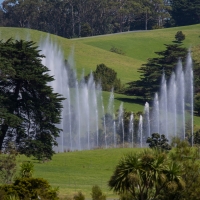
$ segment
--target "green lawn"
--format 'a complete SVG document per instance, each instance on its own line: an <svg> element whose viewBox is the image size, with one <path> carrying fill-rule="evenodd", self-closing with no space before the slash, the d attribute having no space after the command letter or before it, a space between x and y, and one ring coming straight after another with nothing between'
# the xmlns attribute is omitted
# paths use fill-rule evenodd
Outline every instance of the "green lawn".
<svg viewBox="0 0 200 200"><path fill-rule="evenodd" d="M23 160L31 160L34 164L35 168L34 177L41 177L49 181L53 187L59 187L60 195L61 197L74 194L75 192L82 191L86 196L86 197L91 199L90 193L93 185L99 185L108 198L112 198L118 196L108 189L107 183L113 172L113 171L119 160L125 153L139 151L142 149L136 148L120 148L116 149L102 149L79 151L63 153L59 153L54 155L52 161L44 163L39 163L35 160L25 158L23 155L18 158L19 165Z"/></svg>
<svg viewBox="0 0 200 200"><path fill-rule="evenodd" d="M53 41L54 41L62 48L65 59L67 59L72 47L75 47L75 62L78 74L80 76L84 68L85 74L90 73L91 70L95 70L97 64L103 63L117 71L118 75L122 82L124 84L131 81L139 79L138 68L144 63L146 63L147 59L155 56L155 52L165 49L163 44L167 44L174 40L174 35L181 30L186 35L185 46L189 48L200 45L200 24L196 25L154 30L149 31L129 32L124 33L82 38L68 39L53 35L49 35ZM0 27L0 39L7 39L11 37L15 39L30 39L38 43L44 38L48 36L48 34L40 31L20 28ZM115 94L115 109L118 110L121 100L124 104L124 108L128 111L138 112L139 111L143 111L143 104L139 103L137 98L119 94ZM122 49L125 55L120 55L109 51L112 46ZM109 96L109 92L103 92L105 109L108 102ZM200 128L200 119L195 116L194 121L196 128ZM195 58L199 58L198 53Z"/></svg>
<svg viewBox="0 0 200 200"><path fill-rule="evenodd" d="M160 51L164 49L164 44L168 44L175 40L174 36L178 32L176 31L181 31L185 34L186 38L184 42L185 47L190 48L200 43L200 24L196 25L180 27L154 30L148 31L130 32L122 33L124 34L119 34L86 38L76 39L73 40L96 47L109 51L111 48L113 46L120 49L124 52L126 56L139 60L144 63L146 63L147 59L156 56L155 52Z"/></svg>
<svg viewBox="0 0 200 200"><path fill-rule="evenodd" d="M65 59L67 59L72 47L76 48L74 53L75 57L75 62L77 70L79 77L81 74L83 69L85 70L85 74L89 74L91 70L95 70L97 65L103 63L107 65L107 66L116 70L120 79L121 79L122 83L126 83L138 79L139 75L137 71L138 67L143 63L139 60L130 57L119 55L115 53L109 52L100 48L81 43L78 41L69 40L65 38L60 37L51 35L52 40L56 42L60 46L63 51ZM38 45L42 38L46 38L49 34L38 31L19 28L10 28L0 27L0 39L7 39L11 37L15 39L30 39L38 43ZM126 74L124 77L124 73Z"/></svg>
<svg viewBox="0 0 200 200"><path fill-rule="evenodd" d="M121 79L122 83L126 83L135 80L139 79L139 74L137 70L142 64L146 63L148 58L156 56L154 52L159 51L164 49L164 43L168 44L174 40L174 36L177 31L181 30L186 35L186 39L184 42L186 47L190 48L196 45L200 44L200 40L199 36L200 24L189 26L155 30L138 32L128 32L121 34L112 34L104 36L99 36L82 38L74 39L68 39L57 36L51 35L51 37L63 50L65 59L67 59L70 51L72 47L75 47L75 61L77 70L80 77L83 68L86 74L92 70L96 70L96 65L103 63L109 67L114 69L118 73L118 77ZM11 37L15 39L30 39L38 43L43 38L47 37L48 34L40 31L33 30L20 28L0 27L0 38L7 39ZM121 55L111 52L110 53L110 48L113 46L122 49L125 55Z"/></svg>
<svg viewBox="0 0 200 200"><path fill-rule="evenodd" d="M185 46L189 48L200 44L200 24L197 25L148 31L138 32L129 32L121 34L101 36L88 38L72 39L67 39L52 35L50 36L62 49L66 60L72 47L75 46L75 61L79 77L81 74L83 68L86 74L95 69L97 64L103 63L117 71L118 75L122 82L124 84L130 81L137 80L139 77L137 70L143 63L146 63L147 59L155 56L155 51L159 51L165 49L163 44L167 44L174 40L174 36L176 32L181 30L186 35ZM91 189L93 185L98 184L102 189L105 194L106 192L107 197L117 197L112 192L108 190L107 183L118 161L123 154L132 151L138 151L137 147L133 149L120 148L118 149L99 149L91 151L79 151L65 153L61 153L54 155L53 160L43 164L39 163L35 160L33 160L35 165L35 177L42 177L48 180L54 187L59 186L61 196L74 193L81 190L85 194L87 198L90 198ZM34 41L38 44L41 39L47 37L47 34L39 31L19 28L10 28L0 27L0 39L7 39L11 37L15 39L30 39ZM144 109L143 104L139 103L137 98L119 94L115 94L115 109L118 109L121 102L124 102L124 108L128 111L132 111L135 113ZM119 55L109 51L112 46L121 49L126 55ZM103 92L104 104L106 109L109 97L109 92ZM195 116L194 119L195 129L200 128L200 118ZM28 159L21 155L18 159L19 163Z"/></svg>

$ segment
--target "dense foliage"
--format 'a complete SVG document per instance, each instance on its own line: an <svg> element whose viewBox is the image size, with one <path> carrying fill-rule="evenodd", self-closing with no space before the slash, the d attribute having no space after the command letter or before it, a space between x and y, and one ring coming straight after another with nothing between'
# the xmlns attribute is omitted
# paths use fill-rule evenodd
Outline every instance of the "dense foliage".
<svg viewBox="0 0 200 200"><path fill-rule="evenodd" d="M200 22L200 4L198 0L151 0L153 1L145 0L56 0L52 1L46 0L41 1L37 0L4 0L0 9L0 26L24 27L43 31L69 38L74 37L87 36L111 33L134 30L151 29L172 26L178 26L196 24Z"/></svg>
<svg viewBox="0 0 200 200"><path fill-rule="evenodd" d="M17 178L14 182L13 184L5 185L1 185L0 188L0 198L2 199L6 199L6 197L10 196L14 196L19 197L20 200L26 200L30 199L35 200L39 198L46 200L58 200L59 198L58 199L57 189L52 189L49 183L45 180L41 178Z"/></svg>
<svg viewBox="0 0 200 200"><path fill-rule="evenodd" d="M112 89L113 88L115 92L120 90L122 86L121 87L121 83L120 79L117 78L117 72L116 72L112 69L108 67L104 64L99 64L94 72L92 72L94 79L94 80L96 83L97 84L101 83L102 90L107 91L111 91ZM90 75L89 75L85 77L87 81L88 80L89 80Z"/></svg>
<svg viewBox="0 0 200 200"><path fill-rule="evenodd" d="M62 99L59 94L53 93L53 89L47 85L49 82L53 81L53 77L49 76L47 67L42 65L41 60L43 57L39 52L32 41L27 41L19 40L14 41L10 39L5 42L0 41L0 68L1 72L0 77L0 135L0 150L5 149L12 140L14 142L18 151L27 155L33 155L39 158L51 158L53 151L53 146L56 145L56 137L58 137L60 129L55 126L60 120L60 114L62 106L61 103Z"/></svg>
<svg viewBox="0 0 200 200"><path fill-rule="evenodd" d="M178 31L175 36L176 41L178 42L182 42L185 38L185 36L182 31Z"/></svg>
<svg viewBox="0 0 200 200"><path fill-rule="evenodd" d="M178 138L174 138L172 142L173 147L175 147L173 151L171 151L169 155L170 159L174 160L178 163L180 163L183 167L183 169L181 173L181 176L186 184L185 185L185 190L183 191L179 191L174 195L170 195L170 192L168 197L169 199L182 200L188 199L199 200L200 198L199 196L200 192L199 183L200 185L200 170L199 172L200 164L199 162L200 156L199 146L193 147L191 147L189 143L186 141L182 141Z"/></svg>
<svg viewBox="0 0 200 200"><path fill-rule="evenodd" d="M125 193L129 193L132 195L132 199L139 200L148 200L152 199L156 200L161 199L165 199L162 197L167 197L167 193L175 194L178 191L182 191L185 187L185 183L183 179L180 175L182 171L183 166L175 161L169 159L166 153L159 151L146 150L139 153L131 153L126 155L122 157L115 169L113 174L110 179L108 184L113 191L121 194Z"/></svg>
<svg viewBox="0 0 200 200"><path fill-rule="evenodd" d="M170 0L171 9L170 13L173 20L170 22L177 26L182 26L187 25L196 24L200 22L200 1L198 0Z"/></svg>
<svg viewBox="0 0 200 200"><path fill-rule="evenodd" d="M148 62L141 67L138 71L141 73L140 78L138 81L130 82L127 90L126 93L130 95L142 96L145 99L149 99L153 97L155 93L155 92L159 91L160 87L161 80L164 70L166 79L168 79L173 71L175 70L176 65L179 58L183 60L184 61L187 55L187 49L183 47L181 43L177 43L173 44L165 44L166 49L164 51L156 52L155 53L159 56L155 58L148 59Z"/></svg>
<svg viewBox="0 0 200 200"><path fill-rule="evenodd" d="M0 182L6 184L10 184L12 181L16 172L17 168L17 164L16 162L18 153L16 151L13 145L9 144L8 149L7 147L3 154L1 151L0 156Z"/></svg>
<svg viewBox="0 0 200 200"><path fill-rule="evenodd" d="M169 14L170 6L166 0L154 0L150 1L146 0L55 0L51 1L47 0L39 1L41 0L4 0L0 9L0 26L23 27L44 31L69 38L76 37L102 34L142 29L151 29L154 27L160 27L164 26L166 19L169 19Z"/></svg>
<svg viewBox="0 0 200 200"><path fill-rule="evenodd" d="M150 136L152 137L148 137L146 142L148 143L150 148L153 148L157 149L155 148L162 150L171 150L171 147L168 142L169 142L167 138L166 139L165 135L161 135L158 133L154 133Z"/></svg>
<svg viewBox="0 0 200 200"><path fill-rule="evenodd" d="M179 139L175 138L173 142L174 149L168 153L164 151L152 150L145 150L142 152L129 153L129 154L123 156L116 167L113 174L110 179L108 183L109 187L115 192L119 193L121 200L129 199L142 200L148 200L152 199L157 200L183 200L188 199L199 200L199 193L200 175L199 166L200 168L199 160L200 156L199 152L199 148L191 147L187 141L180 141Z"/></svg>
<svg viewBox="0 0 200 200"><path fill-rule="evenodd" d="M3 200L27 200L31 199L34 200L38 199L49 200L58 200L58 188L52 188L48 182L48 181L41 178L34 178L32 177L34 169L34 166L32 162L23 162L20 166L19 175L17 175L17 169L16 171L17 161L17 155L15 150L13 146L10 146L7 150L5 154L0 154L0 171L1 183L3 183L0 187L0 199ZM14 176L15 176L14 180L12 180L13 175Z"/></svg>
<svg viewBox="0 0 200 200"><path fill-rule="evenodd" d="M91 194L92 200L106 200L106 195L104 195L101 189L98 185L94 185L92 188L92 193Z"/></svg>

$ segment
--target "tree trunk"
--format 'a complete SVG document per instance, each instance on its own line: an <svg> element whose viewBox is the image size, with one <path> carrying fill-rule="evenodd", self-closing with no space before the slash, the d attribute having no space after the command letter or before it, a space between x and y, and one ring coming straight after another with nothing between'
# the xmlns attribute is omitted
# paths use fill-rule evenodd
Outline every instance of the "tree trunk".
<svg viewBox="0 0 200 200"><path fill-rule="evenodd" d="M8 129L8 125L2 125L0 137L0 150L2 150L3 142L6 135L6 133Z"/></svg>
<svg viewBox="0 0 200 200"><path fill-rule="evenodd" d="M79 26L78 33L78 37L81 37L81 20L79 15Z"/></svg>
<svg viewBox="0 0 200 200"><path fill-rule="evenodd" d="M145 30L147 30L147 25L148 21L147 16L148 18L147 14L147 10L146 12L145 19Z"/></svg>
<svg viewBox="0 0 200 200"><path fill-rule="evenodd" d="M74 31L75 33L74 29L75 25L74 24L74 16L73 5L71 5L72 13L72 35L74 38Z"/></svg>

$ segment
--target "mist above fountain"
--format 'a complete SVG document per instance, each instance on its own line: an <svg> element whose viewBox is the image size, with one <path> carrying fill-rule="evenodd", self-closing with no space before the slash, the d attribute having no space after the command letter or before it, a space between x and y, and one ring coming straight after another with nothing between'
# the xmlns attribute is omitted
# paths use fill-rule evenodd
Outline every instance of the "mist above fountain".
<svg viewBox="0 0 200 200"><path fill-rule="evenodd" d="M40 43L40 48L45 56L41 62L50 69L49 73L56 79L52 83L55 92L62 94L67 99L63 101L62 120L58 126L63 130L58 139L58 146L57 151L74 150L91 149L101 147L105 148L112 147L125 147L142 146L146 145L146 139L153 133L165 134L168 139L175 136L180 136L183 140L188 132L193 135L193 75L191 55L189 53L184 71L181 61L178 62L176 69L172 74L169 81L165 80L165 75L163 74L160 92L156 93L152 105L145 103L143 114L137 117L132 111L129 117L129 124L125 123L123 103L122 102L118 110L118 115L116 115L114 103L114 90L111 91L109 99L103 99L101 85L95 83L91 72L88 81L85 81L83 72L80 80L78 80L75 67L73 49L69 56L66 64L62 53L58 46L47 38L47 39ZM108 101L108 106L105 108L104 101ZM187 131L185 127L187 121Z"/></svg>

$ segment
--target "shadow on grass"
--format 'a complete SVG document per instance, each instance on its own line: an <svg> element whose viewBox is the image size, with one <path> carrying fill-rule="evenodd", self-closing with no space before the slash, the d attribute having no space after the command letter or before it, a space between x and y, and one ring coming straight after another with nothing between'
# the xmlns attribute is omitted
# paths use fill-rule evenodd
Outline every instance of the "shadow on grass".
<svg viewBox="0 0 200 200"><path fill-rule="evenodd" d="M125 103L133 103L141 105L144 105L145 104L145 100L138 98L135 99L131 98L122 98L118 97L120 98L116 97L115 99L121 101Z"/></svg>

